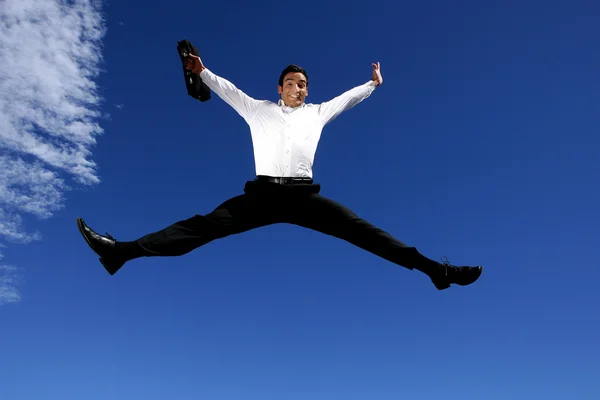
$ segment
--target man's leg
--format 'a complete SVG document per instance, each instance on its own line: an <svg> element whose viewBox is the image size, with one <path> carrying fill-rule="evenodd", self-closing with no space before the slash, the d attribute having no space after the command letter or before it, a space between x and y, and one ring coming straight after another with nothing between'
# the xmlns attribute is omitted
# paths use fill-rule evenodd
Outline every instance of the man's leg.
<svg viewBox="0 0 600 400"><path fill-rule="evenodd" d="M159 231L144 236L135 241L139 246L145 250L148 256L178 256L183 255L214 240L243 232L276 222L276 215L263 207L252 195L243 194L225 201L208 214L204 215L196 215L190 218L175 223Z"/></svg>
<svg viewBox="0 0 600 400"><path fill-rule="evenodd" d="M239 233L278 222L280 218L277 208L269 207L269 202L262 200L253 194L242 194L226 201L206 215L196 215L190 218L175 223L156 232L148 234L134 241L126 242L116 241L111 236L105 237L96 233L84 224L83 220L78 220L79 229L90 246L100 257L101 261L110 274L114 274L126 262L135 258L146 256L181 256L216 239Z"/></svg>
<svg viewBox="0 0 600 400"><path fill-rule="evenodd" d="M388 233L359 217L348 208L332 200L317 194L312 194L304 198L297 206L298 211L294 216L291 223L342 239L356 246L403 267L410 269L416 269L428 275L440 290L449 287L451 282L463 285L469 284L478 278L481 272L481 267L454 267L447 264L441 264L424 256L414 247L409 246L395 238Z"/></svg>

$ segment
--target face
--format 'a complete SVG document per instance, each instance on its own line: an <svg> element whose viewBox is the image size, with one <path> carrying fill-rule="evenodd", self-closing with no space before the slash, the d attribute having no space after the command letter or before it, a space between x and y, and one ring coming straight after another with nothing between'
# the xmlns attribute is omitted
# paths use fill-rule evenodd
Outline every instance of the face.
<svg viewBox="0 0 600 400"><path fill-rule="evenodd" d="M301 72L292 72L285 75L282 87L278 85L278 91L284 104L290 107L296 107L302 105L306 96L308 95L307 82L306 78Z"/></svg>

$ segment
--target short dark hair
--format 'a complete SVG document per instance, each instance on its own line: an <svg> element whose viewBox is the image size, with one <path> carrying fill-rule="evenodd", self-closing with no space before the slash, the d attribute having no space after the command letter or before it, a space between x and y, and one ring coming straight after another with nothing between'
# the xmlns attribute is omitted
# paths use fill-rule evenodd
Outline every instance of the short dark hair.
<svg viewBox="0 0 600 400"><path fill-rule="evenodd" d="M306 78L306 83L308 87L308 76L306 72L303 68L299 66L294 64L290 64L283 70L280 76L279 81L279 86L283 86L284 77L289 73L294 73L298 72L303 74Z"/></svg>

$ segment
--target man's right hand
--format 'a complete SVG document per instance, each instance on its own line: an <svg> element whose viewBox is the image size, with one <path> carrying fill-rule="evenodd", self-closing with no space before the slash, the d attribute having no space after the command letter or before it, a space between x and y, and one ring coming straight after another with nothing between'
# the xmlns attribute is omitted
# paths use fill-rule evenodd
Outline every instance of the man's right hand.
<svg viewBox="0 0 600 400"><path fill-rule="evenodd" d="M206 67L204 66L200 57L190 54L189 54L187 58L185 63L186 69L190 70L192 73L196 74L200 74Z"/></svg>

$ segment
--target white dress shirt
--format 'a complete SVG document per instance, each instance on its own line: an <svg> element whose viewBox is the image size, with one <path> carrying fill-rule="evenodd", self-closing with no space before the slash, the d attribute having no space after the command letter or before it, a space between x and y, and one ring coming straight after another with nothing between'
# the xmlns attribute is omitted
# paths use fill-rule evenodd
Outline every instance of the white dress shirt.
<svg viewBox="0 0 600 400"><path fill-rule="evenodd" d="M230 82L214 74L205 68L200 74L201 79L210 89L234 109L246 121L250 128L254 154L256 175L264 175L276 177L313 177L312 169L315 155L323 127L340 114L366 99L375 89L375 83L371 80L321 104L303 104L294 108L286 106L281 99L276 103L266 100L257 100L247 95Z"/></svg>

